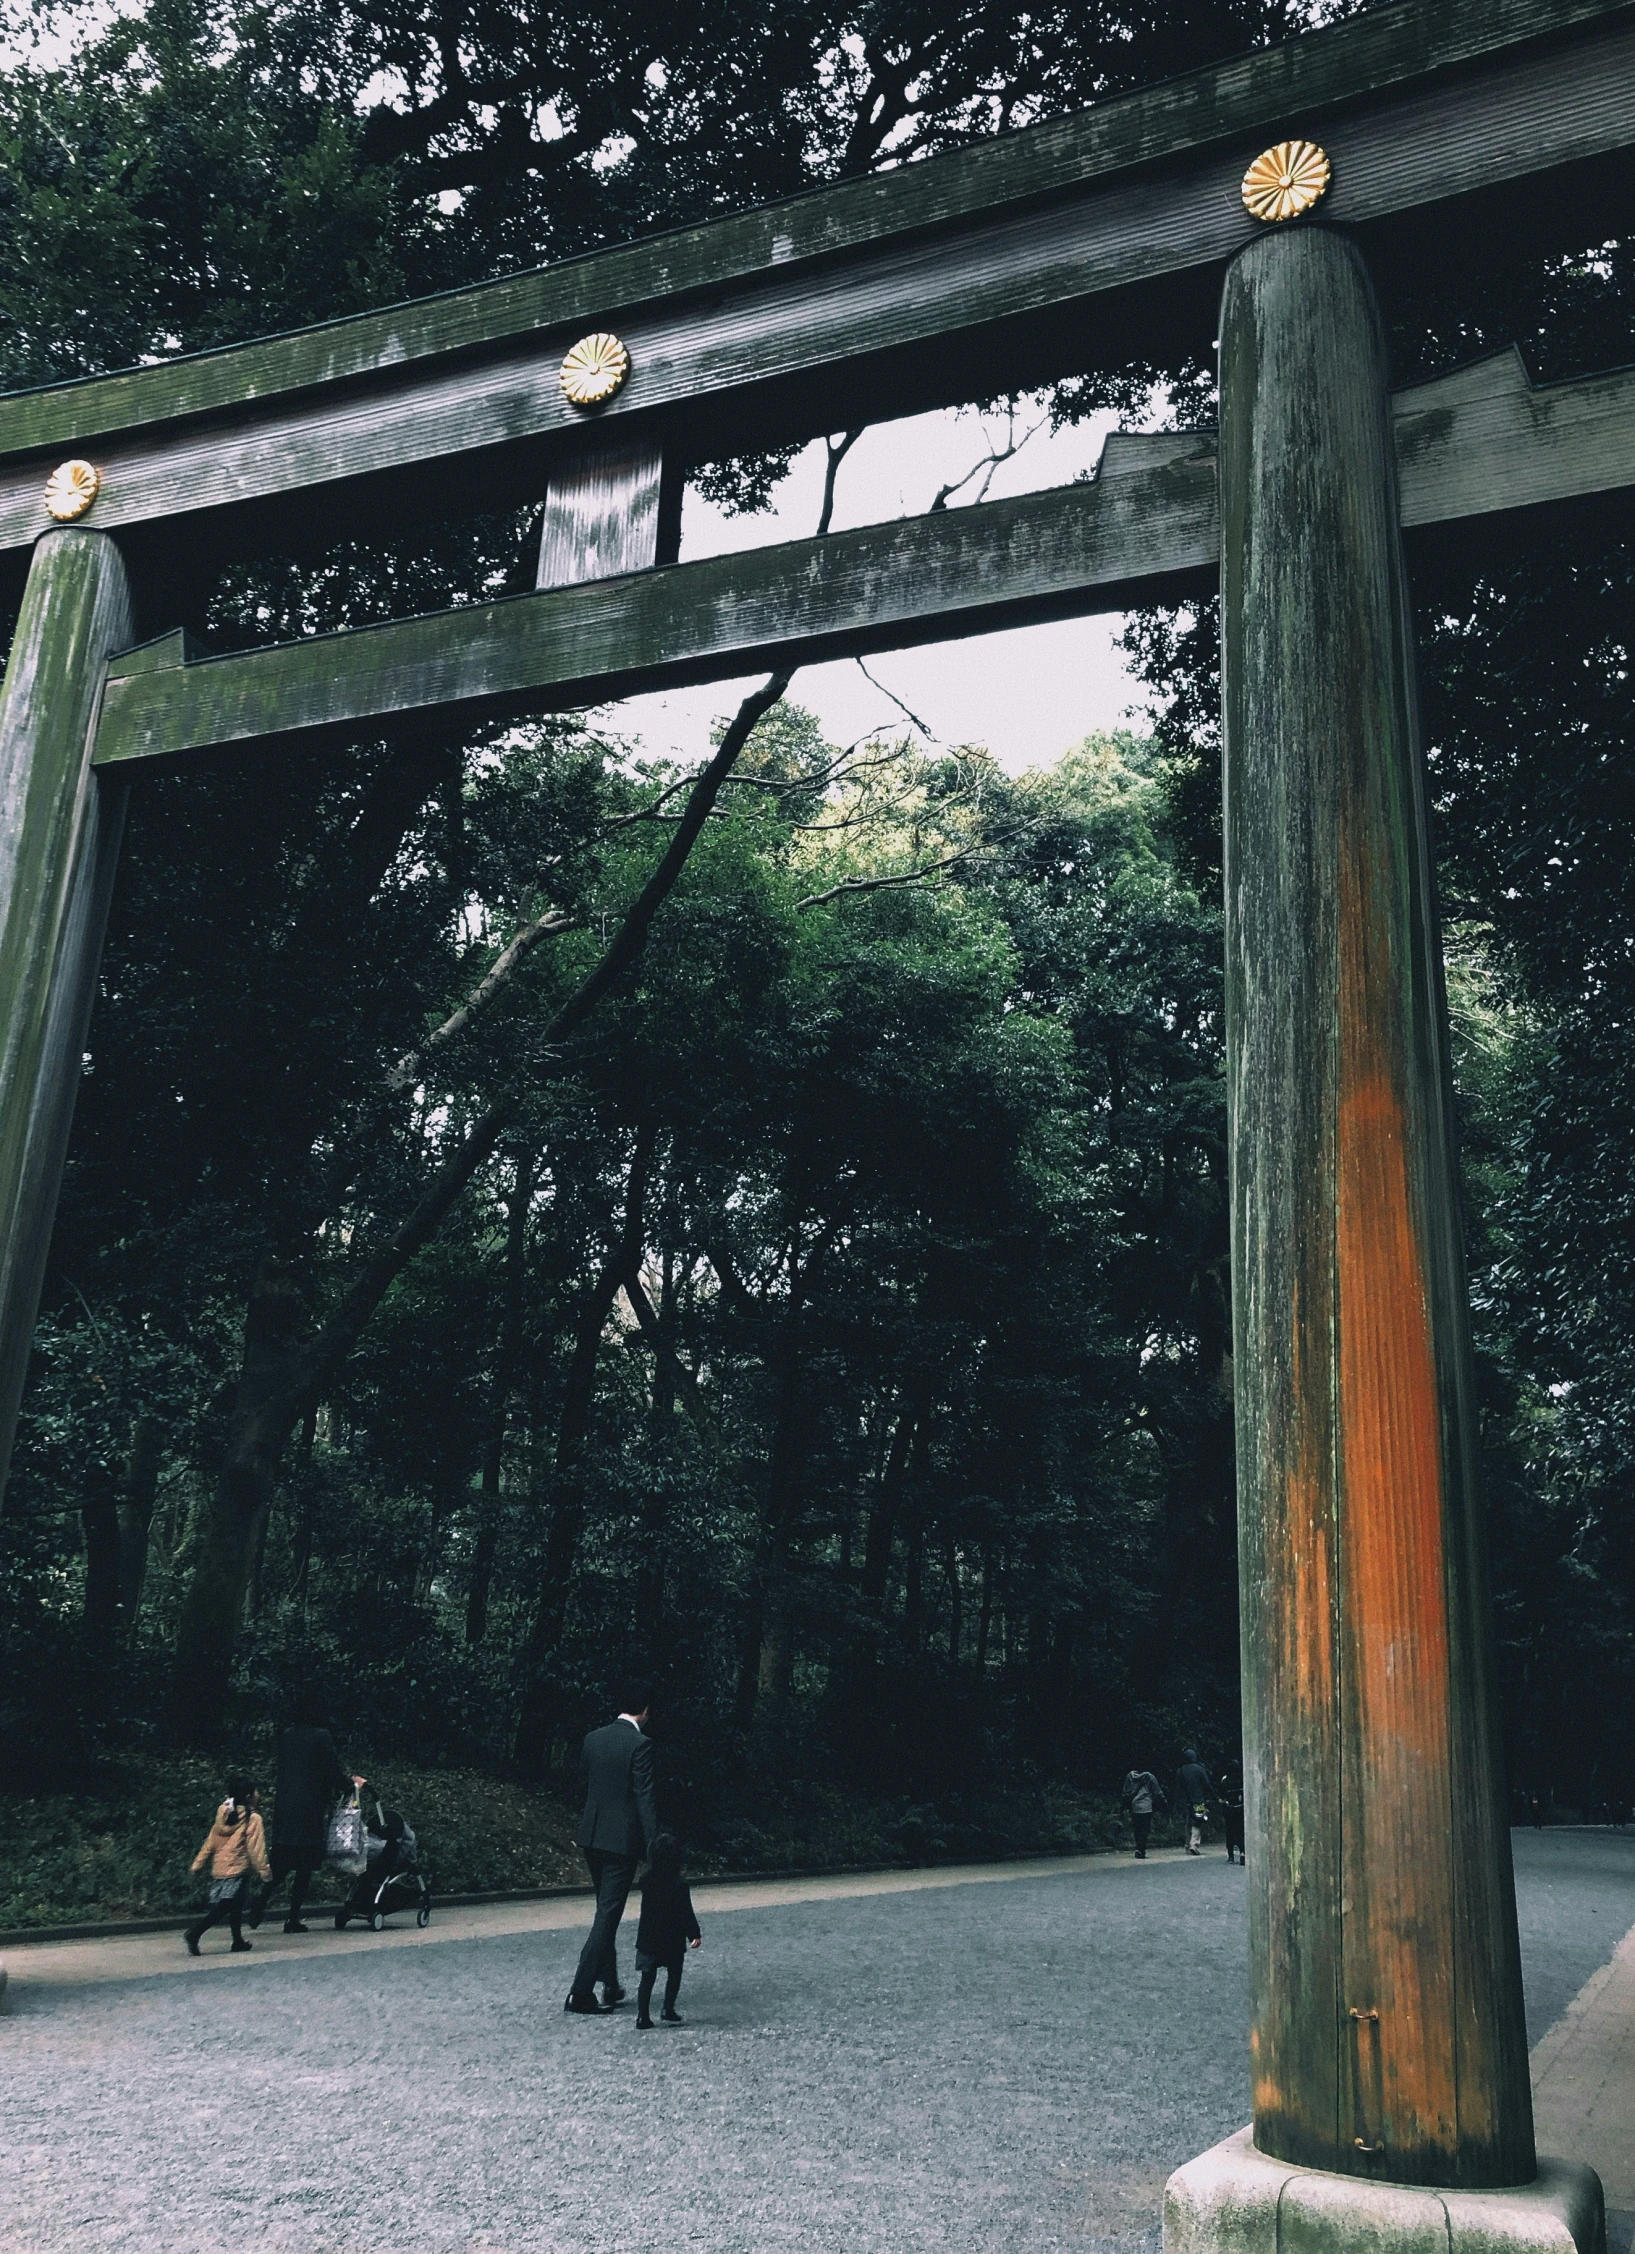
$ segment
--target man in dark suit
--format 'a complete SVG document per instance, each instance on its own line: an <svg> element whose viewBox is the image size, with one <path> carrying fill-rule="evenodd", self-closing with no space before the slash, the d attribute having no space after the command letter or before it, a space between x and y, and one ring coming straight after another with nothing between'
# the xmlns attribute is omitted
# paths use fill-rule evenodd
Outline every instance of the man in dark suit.
<svg viewBox="0 0 1635 2254"><path fill-rule="evenodd" d="M591 1732L584 1741L581 1765L588 1791L576 1838L584 1851L596 1893L595 1916L564 2009L591 2016L614 2009L625 1997L617 1973L616 1936L637 1866L657 1833L651 1741L643 1734L650 1704L650 1686L637 1682L625 1686L618 1720ZM604 1998L599 2005L594 1988L600 1980Z"/></svg>

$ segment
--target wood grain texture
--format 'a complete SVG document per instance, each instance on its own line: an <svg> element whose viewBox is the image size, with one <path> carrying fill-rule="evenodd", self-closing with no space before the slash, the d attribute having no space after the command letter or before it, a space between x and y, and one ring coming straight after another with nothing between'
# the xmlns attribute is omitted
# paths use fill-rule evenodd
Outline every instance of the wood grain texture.
<svg viewBox="0 0 1635 2254"><path fill-rule="evenodd" d="M1087 485L534 594L395 624L110 680L98 740L98 764L183 760L214 751L326 733L355 735L433 706L453 718L574 707L644 690L985 631L1040 618L1124 607L1140 593L1180 593L1206 585L1216 552L1213 440L1208 433L1170 436L1164 462Z"/></svg>
<svg viewBox="0 0 1635 2254"><path fill-rule="evenodd" d="M1480 1546L1466 1296L1459 1239L1442 991L1382 334L1357 248L1324 227L1263 238L1230 269L1223 307L1221 472L1230 1101L1256 2144L1279 2159L1390 2180L1476 2187L1529 2180L1535 2166L1508 1839L1495 1758L1490 1622Z"/></svg>
<svg viewBox="0 0 1635 2254"><path fill-rule="evenodd" d="M228 549L333 537L394 514L485 506L534 481L580 428L556 381L560 355L589 320L616 327L632 351L632 376L601 422L656 424L694 457L810 435L833 424L838 386L876 421L1155 349L1181 331L1205 346L1217 272L1255 232L1237 193L1244 166L1266 139L1294 129L1321 135L1336 161L1329 216L1364 229L1419 214L1410 256L1417 263L1446 245L1460 198L1616 153L1635 141L1635 0L1514 0L1507 6L1397 7L979 150L539 275L221 355L0 402L0 552L25 547L41 529L43 477L62 451L88 451L105 475L95 522L105 529L149 528L157 546L208 538Z"/></svg>
<svg viewBox="0 0 1635 2254"><path fill-rule="evenodd" d="M1635 369L1629 368L1534 388L1519 352L1514 348L1393 396L1394 437L1400 483L1402 524L1410 529L1591 499L1635 485Z"/></svg>
<svg viewBox="0 0 1635 2254"><path fill-rule="evenodd" d="M116 777L100 782L91 771L90 752L107 655L131 637L131 609L122 558L106 534L65 527L47 534L36 551L0 695L0 1491L7 1471L54 1217L123 821L126 792Z"/></svg>
<svg viewBox="0 0 1635 2254"><path fill-rule="evenodd" d="M660 525L663 496L663 448L654 438L637 433L615 433L610 440L589 439L554 464L545 502L536 586L541 589L616 576L654 566L660 559Z"/></svg>
<svg viewBox="0 0 1635 2254"><path fill-rule="evenodd" d="M715 222L680 229L540 270L164 364L0 397L0 453L58 450L306 391L444 357L582 329L604 316L689 291L720 291L778 268L795 269L1067 191L1135 167L1173 164L1224 141L1236 144L1361 99L1384 97L1433 73L1465 70L1499 54L1631 20L1630 0L1405 0L1269 50L1244 55L1024 132L879 176L837 184Z"/></svg>

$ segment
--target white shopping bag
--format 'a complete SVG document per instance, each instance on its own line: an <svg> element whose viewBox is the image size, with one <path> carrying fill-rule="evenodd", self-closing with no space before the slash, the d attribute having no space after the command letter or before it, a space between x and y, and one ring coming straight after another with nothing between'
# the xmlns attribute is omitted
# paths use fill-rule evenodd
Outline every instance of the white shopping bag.
<svg viewBox="0 0 1635 2254"><path fill-rule="evenodd" d="M367 1844L364 1818L358 1793L354 1791L332 1811L328 1825L326 1863L333 1870L350 1877L360 1876L367 1869Z"/></svg>

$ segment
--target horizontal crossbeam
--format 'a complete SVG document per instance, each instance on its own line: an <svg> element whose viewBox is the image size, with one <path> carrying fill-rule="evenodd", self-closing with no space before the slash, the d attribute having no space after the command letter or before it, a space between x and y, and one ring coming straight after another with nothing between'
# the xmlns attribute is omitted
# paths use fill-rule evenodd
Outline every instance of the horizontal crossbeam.
<svg viewBox="0 0 1635 2254"><path fill-rule="evenodd" d="M1456 252L1461 202L1578 166L1578 216L1593 225L1595 169L1635 142L1635 0L1405 0L1327 30L961 153L520 277L210 355L0 400L0 555L21 553L44 528L43 476L64 453L88 454L104 475L93 522L183 552L346 535L381 516L480 507L540 491L554 446L584 430L556 380L561 353L586 327L615 327L630 347L634 370L602 421L638 420L692 459L1013 388L1096 363L1126 364L1181 337L1207 344L1220 268L1255 232L1238 195L1244 165L1267 141L1295 131L1320 137L1335 162L1326 215L1370 233L1387 268L1395 229L1409 228L1413 265Z"/></svg>
<svg viewBox="0 0 1635 2254"><path fill-rule="evenodd" d="M157 767L317 738L366 735L427 711L474 720L591 705L642 691L976 634L1048 618L1180 598L1214 584L1218 531L1213 433L1113 437L1095 482L240 654L180 663L163 644L111 664L95 754L99 768ZM1403 523L1421 528L1592 498L1635 486L1635 371L1534 390L1513 352L1396 396L1395 415Z"/></svg>

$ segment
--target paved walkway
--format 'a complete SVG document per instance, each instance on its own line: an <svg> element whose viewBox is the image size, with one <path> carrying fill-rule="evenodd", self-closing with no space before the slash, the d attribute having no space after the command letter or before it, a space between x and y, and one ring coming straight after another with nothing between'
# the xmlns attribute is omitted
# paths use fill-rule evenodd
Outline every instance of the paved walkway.
<svg viewBox="0 0 1635 2254"><path fill-rule="evenodd" d="M253 1935L253 1948L261 1962L285 1959L306 1962L327 1947L348 1958L370 1948L392 1950L534 1932L585 1931L589 1922L589 1896L436 1909L432 1925L418 1930L411 1916L400 1916L379 1936L356 1924L337 1935L330 1913L313 1912L310 1936L286 1937L275 1922ZM712 1886L703 1881L691 1889L700 1914L902 1893L1045 1876L1090 1875L1133 1863L1133 1856L1041 1858L1019 1863L938 1866L934 1868ZM195 1978L211 1963L234 1976L248 1975L253 1966L228 1956L225 1929L216 1929L203 1945L200 1959L188 1958L178 1933L159 1933L58 1943L43 1940L12 1947L8 1965L31 1989L165 1975ZM1153 1851L1150 1862L1186 1860L1179 1850ZM632 1934L621 1927L621 1942L631 1942Z"/></svg>
<svg viewBox="0 0 1635 2254"><path fill-rule="evenodd" d="M1635 2238L1635 1927L1633 1923L1607 1961L1594 1972L1535 2044L1532 2054L1536 2132L1540 2150L1587 2160L1601 2176L1606 2197L1610 2254L1627 2254ZM1558 1895L1564 1883L1583 1885L1598 1862L1617 1880L1635 1868L1635 1846L1625 1834L1586 1833L1530 1835L1524 1848L1528 1877Z"/></svg>
<svg viewBox="0 0 1635 2254"><path fill-rule="evenodd" d="M187 1959L173 1936L16 1948L0 2043L0 2249L217 2254L251 2245L274 2254L616 2254L699 2247L720 2254L988 2254L997 2245L1154 2254L1163 2176L1246 2118L1243 1877L1213 1856L1112 1857L698 1891L706 1938L682 1991L688 2026L638 2035L629 2016L573 2021L559 2009L586 1917L582 1902L518 1904L440 1914L426 1933L260 1935L252 1957ZM1621 1943L1635 1921L1635 1836L1546 1834L1518 1839L1518 1883L1544 2121L1559 2098L1563 2123L1544 2140L1607 2167L1630 2118L1619 2110L1635 1967ZM1571 2078L1600 2073L1589 2106ZM1577 2034L1546 2033L1568 2011Z"/></svg>

